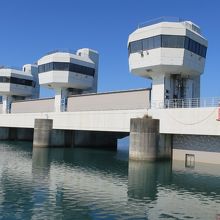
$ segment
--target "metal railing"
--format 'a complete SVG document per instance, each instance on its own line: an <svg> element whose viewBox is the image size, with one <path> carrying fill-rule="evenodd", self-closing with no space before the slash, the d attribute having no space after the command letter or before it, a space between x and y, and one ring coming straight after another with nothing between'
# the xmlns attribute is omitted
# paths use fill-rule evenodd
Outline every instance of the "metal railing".
<svg viewBox="0 0 220 220"><path fill-rule="evenodd" d="M209 98L195 98L177 99L173 99L165 100L165 102L159 101L153 101L151 104L151 108L196 108L215 107L219 107L220 105L220 97L211 97Z"/></svg>
<svg viewBox="0 0 220 220"><path fill-rule="evenodd" d="M22 67L12 66L0 65L0 69L10 69L22 71Z"/></svg>
<svg viewBox="0 0 220 220"><path fill-rule="evenodd" d="M50 55L56 53L60 53L58 52L63 53L68 53L77 55L78 51L79 50L64 49L57 49L50 51L44 54L44 56ZM80 56L84 55L84 56L88 55L88 54L84 52L80 52Z"/></svg>
<svg viewBox="0 0 220 220"><path fill-rule="evenodd" d="M164 16L162 17L161 17L154 19L149 20L145 22L139 24L138 27L139 28L145 27L148 26L162 22L182 22L185 20L177 17L172 17Z"/></svg>

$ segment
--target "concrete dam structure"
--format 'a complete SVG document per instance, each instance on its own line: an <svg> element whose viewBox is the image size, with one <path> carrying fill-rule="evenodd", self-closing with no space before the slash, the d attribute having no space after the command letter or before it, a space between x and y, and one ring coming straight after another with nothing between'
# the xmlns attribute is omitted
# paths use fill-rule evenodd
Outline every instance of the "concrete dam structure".
<svg viewBox="0 0 220 220"><path fill-rule="evenodd" d="M102 93L97 93L97 85L99 56L98 52L87 48L79 49L76 53L61 51L57 51L47 54L39 59L36 65L25 65L22 71L6 68L0 69L0 93L3 97L3 101L0 105L0 140L26 140L33 141L33 147L90 147L117 150L117 140L130 135L129 158L133 160L145 160L150 161L174 159L184 161L187 167L194 167L196 162L220 164L220 112L219 108L220 98L204 99L200 98L200 76L204 70L208 41L202 36L199 26L189 21L168 21L164 20L148 24L135 30L129 37L128 43L130 71L136 75L152 80L152 88ZM55 98L39 99L39 85L55 90Z"/></svg>

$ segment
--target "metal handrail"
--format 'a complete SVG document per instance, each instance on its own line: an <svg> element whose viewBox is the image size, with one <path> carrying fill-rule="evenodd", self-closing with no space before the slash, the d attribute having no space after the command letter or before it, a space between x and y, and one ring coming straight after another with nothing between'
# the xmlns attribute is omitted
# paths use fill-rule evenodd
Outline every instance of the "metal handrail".
<svg viewBox="0 0 220 220"><path fill-rule="evenodd" d="M220 97L210 97L208 98L195 98L177 99L169 99L164 101L166 102L158 101L152 101L151 104L151 108L196 108L215 107L219 107L220 105Z"/></svg>
<svg viewBox="0 0 220 220"><path fill-rule="evenodd" d="M0 69L10 69L22 71L22 68L21 67L13 66L0 65Z"/></svg>
<svg viewBox="0 0 220 220"><path fill-rule="evenodd" d="M142 28L148 26L162 22L183 22L184 20L180 18L176 17L173 17L164 16L154 19L149 20L145 22L139 24L138 27L138 28Z"/></svg>
<svg viewBox="0 0 220 220"><path fill-rule="evenodd" d="M50 51L44 54L47 55L54 54L55 53L62 52L67 53L76 54L77 51L76 50L66 49L57 49Z"/></svg>

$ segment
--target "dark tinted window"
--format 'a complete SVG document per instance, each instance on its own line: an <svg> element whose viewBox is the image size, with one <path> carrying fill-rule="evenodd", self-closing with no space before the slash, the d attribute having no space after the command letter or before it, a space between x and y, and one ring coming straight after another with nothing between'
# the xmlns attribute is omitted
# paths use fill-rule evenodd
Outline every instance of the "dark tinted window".
<svg viewBox="0 0 220 220"><path fill-rule="evenodd" d="M149 38L145 39L143 39L143 50L148 50L149 48Z"/></svg>
<svg viewBox="0 0 220 220"><path fill-rule="evenodd" d="M38 72L40 73L45 72L45 65L39 65L38 68Z"/></svg>
<svg viewBox="0 0 220 220"><path fill-rule="evenodd" d="M95 69L93 68L88 67L76 64L64 62L53 62L49 63L38 66L38 72L40 73L49 71L53 70L62 71L69 71L83 74L85 75L94 76L95 72Z"/></svg>
<svg viewBox="0 0 220 220"><path fill-rule="evenodd" d="M3 83L9 83L10 81L10 77L0 77L0 82Z"/></svg>
<svg viewBox="0 0 220 220"><path fill-rule="evenodd" d="M189 46L189 38L187 37L185 37L184 48L188 50Z"/></svg>
<svg viewBox="0 0 220 220"><path fill-rule="evenodd" d="M176 40L175 44L176 42L176 48L184 48L184 43L185 37L183 36L177 36Z"/></svg>
<svg viewBox="0 0 220 220"><path fill-rule="evenodd" d="M183 48L184 46L184 36L164 35L162 35L162 47L173 48Z"/></svg>
<svg viewBox="0 0 220 220"><path fill-rule="evenodd" d="M3 83L10 83L15 84L29 86L33 86L34 88L35 84L32 80L22 79L14 77L0 77L0 82Z"/></svg>
<svg viewBox="0 0 220 220"><path fill-rule="evenodd" d="M161 47L161 35L157 35L159 36L155 36L154 39L154 48L158 48Z"/></svg>
<svg viewBox="0 0 220 220"><path fill-rule="evenodd" d="M157 36L152 37L144 39L143 40L143 50L148 50L161 47L161 36L159 35Z"/></svg>
<svg viewBox="0 0 220 220"><path fill-rule="evenodd" d="M142 50L142 40L138 40L140 41L131 42L130 45L130 49L131 53L134 53Z"/></svg>
<svg viewBox="0 0 220 220"><path fill-rule="evenodd" d="M151 37L136 41L129 44L129 53L134 53L143 50L148 50L161 47L170 48L184 48L192 52L205 58L206 56L207 47L185 36L171 35L159 35L157 36Z"/></svg>

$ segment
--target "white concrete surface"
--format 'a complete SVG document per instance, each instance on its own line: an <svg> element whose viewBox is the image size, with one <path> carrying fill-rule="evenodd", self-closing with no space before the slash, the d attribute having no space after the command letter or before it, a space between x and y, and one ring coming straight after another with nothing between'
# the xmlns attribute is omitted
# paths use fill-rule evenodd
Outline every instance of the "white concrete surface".
<svg viewBox="0 0 220 220"><path fill-rule="evenodd" d="M212 107L208 108L191 108L157 109L148 109L148 115L156 119L160 119L160 133L179 134L183 134L206 135L220 135L220 121L217 120L218 116L218 107Z"/></svg>
<svg viewBox="0 0 220 220"><path fill-rule="evenodd" d="M54 120L54 129L68 129L85 130L108 131L113 131L130 132L130 118L142 117L145 115L149 115L156 119L160 119L160 133L171 134L183 134L206 135L220 135L220 121L216 120L218 116L218 108L196 108L194 109L149 109L123 110L87 111L65 112L57 113L53 112L43 113L31 113L9 114L0 114L0 127L14 127L33 128L35 118L48 118Z"/></svg>
<svg viewBox="0 0 220 220"><path fill-rule="evenodd" d="M52 112L44 113L5 114L0 114L0 127L7 127L30 128L34 128L34 120L37 118L44 118L53 119L53 129L60 129L83 130L107 131L130 132L130 118L142 117L147 114L147 110L143 109L138 109L136 110L125 110L103 111L95 111L73 112L66 112L56 113Z"/></svg>

